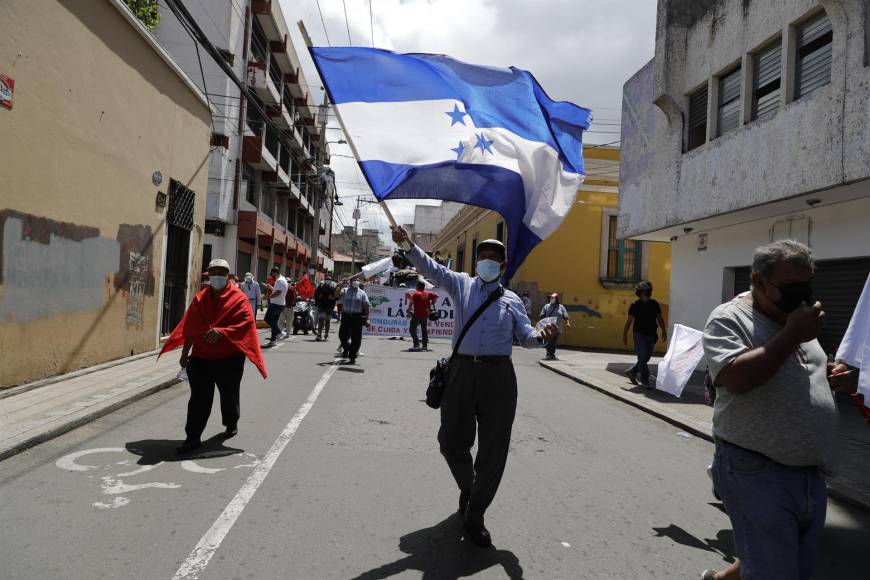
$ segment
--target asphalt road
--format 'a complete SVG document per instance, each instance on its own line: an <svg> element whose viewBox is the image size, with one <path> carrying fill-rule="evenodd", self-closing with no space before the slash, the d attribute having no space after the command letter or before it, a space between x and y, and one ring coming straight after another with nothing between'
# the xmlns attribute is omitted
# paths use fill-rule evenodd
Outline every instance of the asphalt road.
<svg viewBox="0 0 870 580"><path fill-rule="evenodd" d="M486 519L496 545L484 551L461 540L455 511L457 491L435 443L438 415L422 403L425 381L434 358L447 353L446 343L435 342L435 353L406 353L409 342L365 337L358 366L334 366L335 341L325 344L300 336L265 354L271 377L265 382L248 364L242 388L240 435L225 442L215 436L193 461L182 462L173 450L182 440L188 387L178 385L0 463L0 577L13 579L180 578L507 578L697 578L701 569L721 567L734 555L729 522L712 496L706 472L713 446L701 439L679 436L677 428L537 366L541 351L515 353L520 397L506 477ZM842 580L868 578L865 553L870 545L870 516L831 501L818 578ZM221 433L218 398L205 437Z"/></svg>

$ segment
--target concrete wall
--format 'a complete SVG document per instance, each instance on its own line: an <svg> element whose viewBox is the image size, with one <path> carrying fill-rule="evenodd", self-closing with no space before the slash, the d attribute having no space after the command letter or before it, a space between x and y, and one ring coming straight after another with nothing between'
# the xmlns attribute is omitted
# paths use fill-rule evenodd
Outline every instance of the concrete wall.
<svg viewBox="0 0 870 580"><path fill-rule="evenodd" d="M868 98L870 91L870 71L865 65L866 3L860 0L787 0L777 3L743 0L708 2L686 13L686 2L660 0L655 59L625 83L623 106L623 162L621 167L620 234L625 237L639 236L668 227L832 187L870 177L870 132ZM783 55L793 52L794 24L822 7L831 17L834 32L831 84L795 101L784 89L779 111L772 118L744 123L739 128L684 154L684 139L689 93L708 82L714 104L717 75L740 62L744 71L741 119L747 120L750 100L747 90L752 52L780 34L784 40ZM783 89L793 82L793 68L784 57ZM711 105L708 117L713 118L717 109Z"/></svg>
<svg viewBox="0 0 870 580"><path fill-rule="evenodd" d="M0 186L0 274L0 386L24 382L148 350L157 347L164 255L165 209L156 207L157 188L150 182L153 171L160 170L165 178L159 189L165 192L172 177L197 192L191 245L190 289L198 289L208 161L209 117L205 103L108 0L6 0L0 22L0 71L16 79L14 108L0 108L4 138L0 142L4 171Z"/></svg>
<svg viewBox="0 0 870 580"><path fill-rule="evenodd" d="M698 329L703 328L712 309L731 297L733 278L729 279L726 269L750 265L755 248L771 241L771 229L776 222L788 217L810 219L808 240L817 260L838 259L870 256L870 199L865 197L830 206L826 206L768 219L762 219L707 231L707 251L698 251L696 234L680 237L672 244L673 260L670 299L670 323L679 323Z"/></svg>

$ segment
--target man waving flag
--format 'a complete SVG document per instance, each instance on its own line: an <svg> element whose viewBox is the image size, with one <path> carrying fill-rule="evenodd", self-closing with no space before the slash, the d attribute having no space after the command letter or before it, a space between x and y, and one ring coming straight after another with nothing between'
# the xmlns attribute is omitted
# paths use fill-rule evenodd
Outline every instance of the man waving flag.
<svg viewBox="0 0 870 580"><path fill-rule="evenodd" d="M582 134L589 126L591 111L569 103L551 101L531 74L523 70L470 65L442 55L393 53L385 50L357 47L312 47L312 56L369 184L378 199L442 199L484 207L501 213L509 228L507 280L511 277L531 250L559 226L574 202L576 191L583 179Z"/></svg>

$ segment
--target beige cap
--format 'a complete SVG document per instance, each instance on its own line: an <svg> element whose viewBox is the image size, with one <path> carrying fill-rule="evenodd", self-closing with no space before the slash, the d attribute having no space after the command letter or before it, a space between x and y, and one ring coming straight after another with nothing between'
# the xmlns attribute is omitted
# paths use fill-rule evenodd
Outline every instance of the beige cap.
<svg viewBox="0 0 870 580"><path fill-rule="evenodd" d="M227 269L229 272L230 266L227 260L223 259L214 259L209 262L208 269L218 267Z"/></svg>

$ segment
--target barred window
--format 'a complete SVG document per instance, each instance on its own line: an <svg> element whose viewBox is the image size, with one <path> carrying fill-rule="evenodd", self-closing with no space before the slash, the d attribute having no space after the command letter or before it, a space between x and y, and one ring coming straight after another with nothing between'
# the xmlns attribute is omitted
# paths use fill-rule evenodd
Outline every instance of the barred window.
<svg viewBox="0 0 870 580"><path fill-rule="evenodd" d="M608 259L606 275L607 280L623 282L636 282L641 280L642 272L642 256L643 242L634 240L617 240L617 215L609 216L608 247L607 255Z"/></svg>

